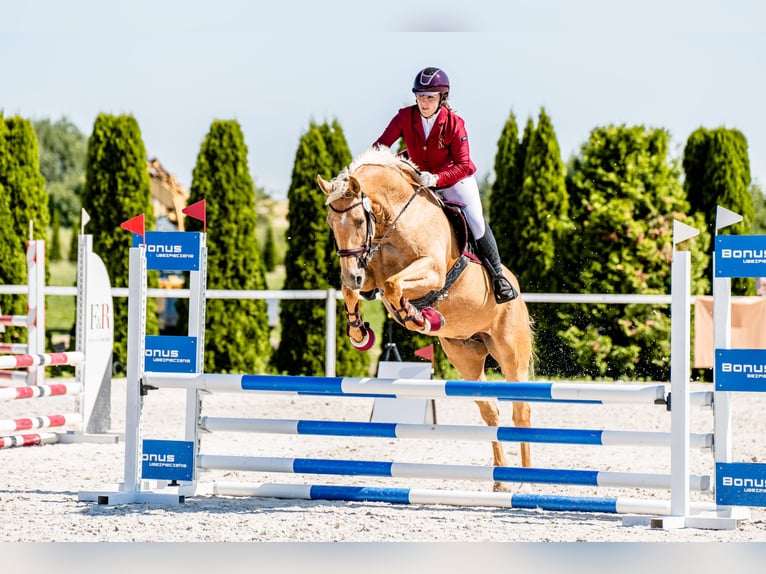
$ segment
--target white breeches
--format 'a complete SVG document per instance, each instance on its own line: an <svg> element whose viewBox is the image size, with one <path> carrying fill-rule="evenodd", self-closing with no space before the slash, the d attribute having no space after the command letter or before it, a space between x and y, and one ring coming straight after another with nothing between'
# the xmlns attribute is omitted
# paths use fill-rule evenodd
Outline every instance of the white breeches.
<svg viewBox="0 0 766 574"><path fill-rule="evenodd" d="M458 182L452 186L438 190L445 200L450 202L464 204L464 211L468 225L473 236L477 240L481 238L485 232L485 222L478 185L475 176L472 175Z"/></svg>

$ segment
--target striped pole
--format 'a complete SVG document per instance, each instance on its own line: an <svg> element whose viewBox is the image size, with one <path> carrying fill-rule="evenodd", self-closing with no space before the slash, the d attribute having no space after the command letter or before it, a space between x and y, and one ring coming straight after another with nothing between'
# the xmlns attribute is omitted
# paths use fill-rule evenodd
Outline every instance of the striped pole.
<svg viewBox="0 0 766 574"><path fill-rule="evenodd" d="M4 382L0 382L0 387L5 386L10 386L17 383L20 384L26 384L27 378L27 373L23 371L15 370L0 370L0 381L12 381L10 385Z"/></svg>
<svg viewBox="0 0 766 574"><path fill-rule="evenodd" d="M84 386L80 383L61 383L48 385L11 387L5 388L0 388L0 400L13 400L37 398L42 397L66 395L76 395L81 393Z"/></svg>
<svg viewBox="0 0 766 574"><path fill-rule="evenodd" d="M0 420L0 433L10 433L14 432L55 427L61 427L81 424L82 420L82 415L75 413L68 414L59 414L44 416L38 416L8 420Z"/></svg>
<svg viewBox="0 0 766 574"><path fill-rule="evenodd" d="M670 501L655 499L640 499L600 497L584 497L529 494L515 494L496 492L448 491L425 489L353 486L310 485L263 483L240 483L218 482L207 487L207 494L222 496L237 496L313 500L372 502L382 502L396 504L412 504L510 508L553 511L590 512L621 514L644 514L670 516ZM692 503L692 510L700 512L715 510L715 504Z"/></svg>
<svg viewBox="0 0 766 574"><path fill-rule="evenodd" d="M0 356L0 369L9 369L34 366L65 365L75 365L84 362L85 358L83 352L62 352L58 353L51 353L31 355Z"/></svg>
<svg viewBox="0 0 766 574"><path fill-rule="evenodd" d="M352 378L307 376L199 374L178 374L150 372L144 374L144 382L151 386L170 388L190 388L215 392L239 392L244 391L292 394L314 396L352 396L372 398L394 397L399 398L448 398L452 397L495 398L504 400L554 402L561 401L598 404L611 403L643 403L666 404L665 385L646 385L624 384L480 381L410 379Z"/></svg>
<svg viewBox="0 0 766 574"><path fill-rule="evenodd" d="M409 463L377 461L339 460L300 458L254 457L199 454L198 459L198 468L209 470L233 470L259 472L278 472L282 473L369 476L395 478L419 478L449 480L474 480L479 481L548 484L560 484L618 488L631 487L655 489L671 489L671 474L638 473L515 467ZM690 489L697 491L710 491L710 481L708 476L689 476Z"/></svg>
<svg viewBox="0 0 766 574"><path fill-rule="evenodd" d="M42 433L38 434L25 434L0 437L0 449L16 447L30 446L34 446L46 444L53 444L59 442L59 436L55 433Z"/></svg>
<svg viewBox="0 0 766 574"><path fill-rule="evenodd" d="M0 353L19 354L24 354L28 353L28 345L23 343L0 343Z"/></svg>
<svg viewBox="0 0 766 574"><path fill-rule="evenodd" d="M0 315L0 325L5 326L11 326L28 327L28 317L25 315Z"/></svg>
<svg viewBox="0 0 766 574"><path fill-rule="evenodd" d="M628 446L671 447L671 432L622 431L579 429L503 427L456 425L444 425L342 421L271 419L255 419L203 416L200 420L200 429L209 432L241 432L271 434L368 437L408 439L431 439L542 443L608 446ZM694 434L690 436L690 447L701 449L712 448L712 433Z"/></svg>

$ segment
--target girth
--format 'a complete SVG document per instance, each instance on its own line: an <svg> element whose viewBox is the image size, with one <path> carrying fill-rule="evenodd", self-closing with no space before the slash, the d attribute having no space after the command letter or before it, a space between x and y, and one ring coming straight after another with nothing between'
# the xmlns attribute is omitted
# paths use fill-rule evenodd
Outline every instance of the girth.
<svg viewBox="0 0 766 574"><path fill-rule="evenodd" d="M419 310L421 310L426 307L430 307L439 299L445 296L450 287L454 284L466 268L471 260L464 252L456 261L446 274L444 286L441 289L432 291L421 297L416 299L410 300L410 303Z"/></svg>

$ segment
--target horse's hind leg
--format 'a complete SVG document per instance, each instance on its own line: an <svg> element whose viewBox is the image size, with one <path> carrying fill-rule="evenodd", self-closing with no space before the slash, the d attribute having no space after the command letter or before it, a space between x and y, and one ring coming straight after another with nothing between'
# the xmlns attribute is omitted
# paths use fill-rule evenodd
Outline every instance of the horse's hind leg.
<svg viewBox="0 0 766 574"><path fill-rule="evenodd" d="M453 366L457 369L463 379L484 381L486 379L484 371L485 360L488 354L487 348L482 341L474 339L462 340L441 338L442 347ZM499 426L500 420L499 408L495 401L485 400L476 400L483 421L489 426ZM493 462L494 466L508 466L501 442L492 441ZM508 489L503 483L495 482L493 488L496 491Z"/></svg>

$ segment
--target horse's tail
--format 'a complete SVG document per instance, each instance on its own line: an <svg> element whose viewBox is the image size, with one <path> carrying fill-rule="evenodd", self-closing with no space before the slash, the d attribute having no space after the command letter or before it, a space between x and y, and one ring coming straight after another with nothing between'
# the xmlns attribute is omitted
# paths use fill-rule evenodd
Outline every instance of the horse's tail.
<svg viewBox="0 0 766 574"><path fill-rule="evenodd" d="M537 357L535 350L535 321L527 311L528 321L527 319L528 334L531 352L530 352L528 368L528 377L531 382L535 377L535 368Z"/></svg>

